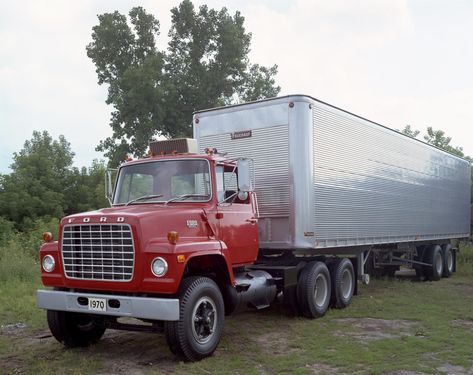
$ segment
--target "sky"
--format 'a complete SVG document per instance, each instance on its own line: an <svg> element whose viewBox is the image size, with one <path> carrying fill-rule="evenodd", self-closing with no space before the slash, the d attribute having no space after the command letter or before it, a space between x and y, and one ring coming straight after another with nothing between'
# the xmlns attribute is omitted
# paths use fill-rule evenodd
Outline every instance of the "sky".
<svg viewBox="0 0 473 375"><path fill-rule="evenodd" d="M392 128L401 129L408 124L424 133L427 126L443 130L451 137L453 145L462 147L467 155L473 156L473 1L467 0L277 0L221 0L195 1L195 5L205 4L213 8L227 7L232 14L238 9L245 18L245 28L252 33L250 61L268 66L278 64L279 70L276 80L282 89L280 95L307 94ZM8 173L13 153L21 150L25 141L31 138L33 130L46 130L55 138L62 134L71 144L77 166L91 166L92 160L104 157L94 149L100 140L112 135L109 120L112 108L105 104L107 87L98 85L94 65L86 55L85 47L91 40L91 28L98 23L96 15L117 10L125 14L134 6L142 6L160 21L162 30L157 44L165 49L170 21L170 9L180 1L160 0L149 1L51 0L0 0L0 173Z"/></svg>

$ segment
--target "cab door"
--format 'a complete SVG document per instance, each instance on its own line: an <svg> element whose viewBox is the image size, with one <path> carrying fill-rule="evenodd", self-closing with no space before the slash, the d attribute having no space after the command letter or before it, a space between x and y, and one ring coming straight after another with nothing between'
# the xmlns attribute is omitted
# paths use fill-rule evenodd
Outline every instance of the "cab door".
<svg viewBox="0 0 473 375"><path fill-rule="evenodd" d="M254 198L252 193L246 193L246 197L242 196L238 197L237 193L236 172L234 167L222 166L217 166L217 190L219 202L217 209L218 229L219 239L225 243L229 251L231 261L234 266L253 263L257 258L259 246L258 231L258 222L256 214Z"/></svg>

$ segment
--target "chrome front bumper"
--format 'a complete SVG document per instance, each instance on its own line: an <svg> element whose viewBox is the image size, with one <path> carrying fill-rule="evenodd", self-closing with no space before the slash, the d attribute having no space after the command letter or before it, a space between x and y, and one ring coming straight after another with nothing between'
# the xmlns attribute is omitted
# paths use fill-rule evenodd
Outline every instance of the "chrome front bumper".
<svg viewBox="0 0 473 375"><path fill-rule="evenodd" d="M48 290L37 290L37 306L44 309L53 310L96 314L101 315L138 318L143 319L171 321L175 321L179 320L179 299L135 297L116 295L68 292ZM88 307L88 303L84 303L89 298L101 298L106 300L106 311L91 311ZM112 305L119 305L119 307L110 307L110 301L113 301ZM81 296L81 303L78 302Z"/></svg>

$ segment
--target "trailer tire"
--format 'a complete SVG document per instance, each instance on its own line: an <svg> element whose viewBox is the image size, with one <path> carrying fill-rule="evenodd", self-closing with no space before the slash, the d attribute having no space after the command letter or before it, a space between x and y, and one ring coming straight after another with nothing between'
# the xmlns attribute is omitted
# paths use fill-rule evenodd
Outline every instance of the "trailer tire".
<svg viewBox="0 0 473 375"><path fill-rule="evenodd" d="M346 258L339 259L333 264L331 276L332 284L331 286L332 290L332 304L337 308L345 308L350 304L355 290L355 274L352 262Z"/></svg>
<svg viewBox="0 0 473 375"><path fill-rule="evenodd" d="M51 310L47 310L47 320L50 331L56 340L62 343L67 347L84 347L98 342L106 330L104 326L97 324L93 317L88 314Z"/></svg>
<svg viewBox="0 0 473 375"><path fill-rule="evenodd" d="M180 317L179 321L173 321L165 322L165 329L167 341L172 352L177 355L189 361L198 361L211 355L215 350L219 343L223 328L224 316L224 303L222 295L216 283L211 278L195 276L186 278L182 281L179 294L180 304Z"/></svg>
<svg viewBox="0 0 473 375"><path fill-rule="evenodd" d="M424 253L424 262L432 265L428 266L424 266L424 273L427 278L432 281L438 281L441 277L443 273L444 263L442 251L441 247L438 245L434 245L426 249Z"/></svg>
<svg viewBox="0 0 473 375"><path fill-rule="evenodd" d="M297 295L302 314L306 317L311 319L323 316L329 307L331 296L331 290L330 273L325 263L321 262L310 262L302 269L298 282Z"/></svg>
<svg viewBox="0 0 473 375"><path fill-rule="evenodd" d="M443 268L443 272L442 276L445 277L450 277L454 271L455 267L455 258L450 244L447 244L442 246L442 250L444 263Z"/></svg>

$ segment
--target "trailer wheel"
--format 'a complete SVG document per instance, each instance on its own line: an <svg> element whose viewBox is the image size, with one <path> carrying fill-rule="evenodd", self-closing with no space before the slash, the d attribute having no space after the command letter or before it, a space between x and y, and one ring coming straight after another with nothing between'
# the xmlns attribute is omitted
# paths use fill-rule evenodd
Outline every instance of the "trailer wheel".
<svg viewBox="0 0 473 375"><path fill-rule="evenodd" d="M57 341L61 342L67 347L83 347L98 342L105 332L105 327L98 324L90 314L78 313L51 310L47 310L47 320L50 331Z"/></svg>
<svg viewBox="0 0 473 375"><path fill-rule="evenodd" d="M443 268L443 272L442 276L445 277L450 277L452 274L455 268L455 261L454 256L451 245L447 244L442 246L442 252L444 263Z"/></svg>
<svg viewBox="0 0 473 375"><path fill-rule="evenodd" d="M307 264L301 272L298 282L297 296L303 315L309 318L316 318L324 315L329 306L331 295L331 290L330 273L324 262L312 262Z"/></svg>
<svg viewBox="0 0 473 375"><path fill-rule="evenodd" d="M424 266L424 273L426 277L430 280L434 281L438 281L441 277L443 273L444 263L441 246L437 245L434 245L426 249L424 258L424 262L432 265L428 266Z"/></svg>
<svg viewBox="0 0 473 375"><path fill-rule="evenodd" d="M332 301L333 305L337 308L343 308L347 307L350 303L352 299L355 287L355 275L353 265L351 261L347 258L343 258L336 261L333 266L331 275L332 285Z"/></svg>
<svg viewBox="0 0 473 375"><path fill-rule="evenodd" d="M224 315L224 302L220 290L214 281L206 277L190 277L183 280L181 284L179 296L180 302L180 317L179 321L165 322L165 330L167 341L172 352L178 356L182 356L189 361L198 361L212 354L218 346L223 329Z"/></svg>

